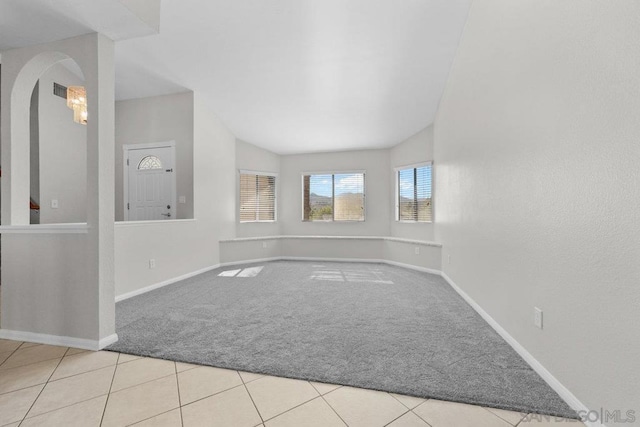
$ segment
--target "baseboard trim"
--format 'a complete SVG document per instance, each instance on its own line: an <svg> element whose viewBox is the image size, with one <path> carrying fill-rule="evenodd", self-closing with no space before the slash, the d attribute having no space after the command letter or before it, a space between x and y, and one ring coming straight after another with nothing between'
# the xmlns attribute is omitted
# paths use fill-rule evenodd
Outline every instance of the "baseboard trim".
<svg viewBox="0 0 640 427"><path fill-rule="evenodd" d="M301 261L328 262L346 262L377 263L386 264L437 275L441 274L440 270L423 267L384 259L342 258L318 257L307 257L285 256L279 256L268 258L247 260L245 261L237 261L226 263L219 265L222 267L244 264L249 264L263 262L282 260Z"/></svg>
<svg viewBox="0 0 640 427"><path fill-rule="evenodd" d="M102 349L118 341L118 335L114 333L114 334L111 335L99 340L98 345L98 349Z"/></svg>
<svg viewBox="0 0 640 427"><path fill-rule="evenodd" d="M88 350L97 351L117 341L119 337L115 333L107 337L100 340L94 340L54 335L4 329L0 329L0 338L5 339L51 345L78 348Z"/></svg>
<svg viewBox="0 0 640 427"><path fill-rule="evenodd" d="M514 338L478 304L445 273L441 271L441 275L456 292L487 322L532 368L570 407L580 414L589 414L589 409L557 379L530 353ZM584 421L584 424L590 427L603 427L602 423Z"/></svg>
<svg viewBox="0 0 640 427"><path fill-rule="evenodd" d="M150 285L140 289L116 296L115 298L115 302L119 302L163 287L188 278L207 272L222 266L221 264L216 264L179 276L157 283Z"/></svg>
<svg viewBox="0 0 640 427"><path fill-rule="evenodd" d="M226 262L220 264L219 267L226 267L238 265L249 264L265 262L282 260L283 258L284 257L277 256L275 257L271 257L254 259L238 261Z"/></svg>
<svg viewBox="0 0 640 427"><path fill-rule="evenodd" d="M382 259L339 258L311 257L277 256L265 258L226 262L211 266L148 286L140 289L116 296L115 301L118 302L149 292L177 282L212 270L217 268L234 266L239 265L283 260L300 261L331 262L350 262L379 263L392 265L432 274L440 275L440 271L438 270Z"/></svg>

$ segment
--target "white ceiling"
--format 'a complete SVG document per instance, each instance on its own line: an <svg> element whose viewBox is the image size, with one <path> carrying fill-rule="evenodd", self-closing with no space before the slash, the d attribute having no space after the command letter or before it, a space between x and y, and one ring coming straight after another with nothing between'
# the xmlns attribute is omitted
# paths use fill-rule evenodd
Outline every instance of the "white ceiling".
<svg viewBox="0 0 640 427"><path fill-rule="evenodd" d="M237 137L280 154L388 147L396 144L432 123L472 0L162 0L160 34L119 41L116 45L116 98L125 99L192 90L225 122ZM102 11L103 20L68 19L69 12L61 9L58 5L82 3L84 9L106 4L114 0L0 0L0 4L14 4L13 15L9 20L6 7L0 10L0 26L11 25L0 30L1 48L8 46L6 33L17 33L23 41L43 41L41 19L47 19L49 32L60 38L108 27L109 17ZM15 12L17 5L26 10L19 17ZM28 30L20 30L28 16ZM28 38L29 32L40 36Z"/></svg>
<svg viewBox="0 0 640 427"><path fill-rule="evenodd" d="M146 18L158 0L143 0L149 3L148 8L141 8L132 0L0 0L0 51L13 48L54 41L93 32L100 32L113 40L117 40L151 34L156 32L154 27L141 19L139 12Z"/></svg>

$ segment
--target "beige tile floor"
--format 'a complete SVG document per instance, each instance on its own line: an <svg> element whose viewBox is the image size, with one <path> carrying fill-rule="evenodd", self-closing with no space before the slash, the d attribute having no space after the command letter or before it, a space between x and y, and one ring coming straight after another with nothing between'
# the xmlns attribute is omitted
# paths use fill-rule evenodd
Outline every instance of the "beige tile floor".
<svg viewBox="0 0 640 427"><path fill-rule="evenodd" d="M136 426L169 427L178 426L287 427L378 426L401 427L456 426L491 427L563 425L582 426L576 422L569 425L566 420L532 421L523 414L456 403L424 399L356 388L282 378L101 351L91 352L71 348L40 345L0 339L0 426L22 427L41 426Z"/></svg>

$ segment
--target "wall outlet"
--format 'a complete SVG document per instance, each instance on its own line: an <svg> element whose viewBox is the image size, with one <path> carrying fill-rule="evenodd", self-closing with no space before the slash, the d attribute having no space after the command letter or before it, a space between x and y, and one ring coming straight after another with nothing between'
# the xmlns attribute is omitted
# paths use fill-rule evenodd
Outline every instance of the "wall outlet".
<svg viewBox="0 0 640 427"><path fill-rule="evenodd" d="M543 313L541 309L537 307L534 307L534 325L540 329L543 329Z"/></svg>
<svg viewBox="0 0 640 427"><path fill-rule="evenodd" d="M54 209L58 209L59 205L59 203L57 199L52 199L51 202L51 208Z"/></svg>
<svg viewBox="0 0 640 427"><path fill-rule="evenodd" d="M420 249L417 245L414 249L415 254L418 255L420 254Z"/></svg>
<svg viewBox="0 0 640 427"><path fill-rule="evenodd" d="M184 196L179 196L179 198L178 203L183 204L187 203L186 202L186 197Z"/></svg>
<svg viewBox="0 0 640 427"><path fill-rule="evenodd" d="M264 241L263 243L262 241L262 246L263 248L267 248L267 246L268 246L266 241Z"/></svg>
<svg viewBox="0 0 640 427"><path fill-rule="evenodd" d="M447 256L447 263L450 264L451 262L451 256L449 253Z"/></svg>
<svg viewBox="0 0 640 427"><path fill-rule="evenodd" d="M154 259L150 259L149 262L149 269L154 269L156 266L156 260Z"/></svg>

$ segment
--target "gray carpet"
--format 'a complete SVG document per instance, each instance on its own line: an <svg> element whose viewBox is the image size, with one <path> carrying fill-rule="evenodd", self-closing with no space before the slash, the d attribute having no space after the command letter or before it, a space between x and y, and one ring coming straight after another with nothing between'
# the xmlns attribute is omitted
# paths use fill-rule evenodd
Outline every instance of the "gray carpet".
<svg viewBox="0 0 640 427"><path fill-rule="evenodd" d="M218 277L219 272L242 267L218 269L118 303L116 309L118 341L107 349L121 352L279 376L361 387L429 398L455 401L524 412L576 418L576 414L517 354L441 277L382 264L279 261L260 264L265 266L256 277Z"/></svg>

